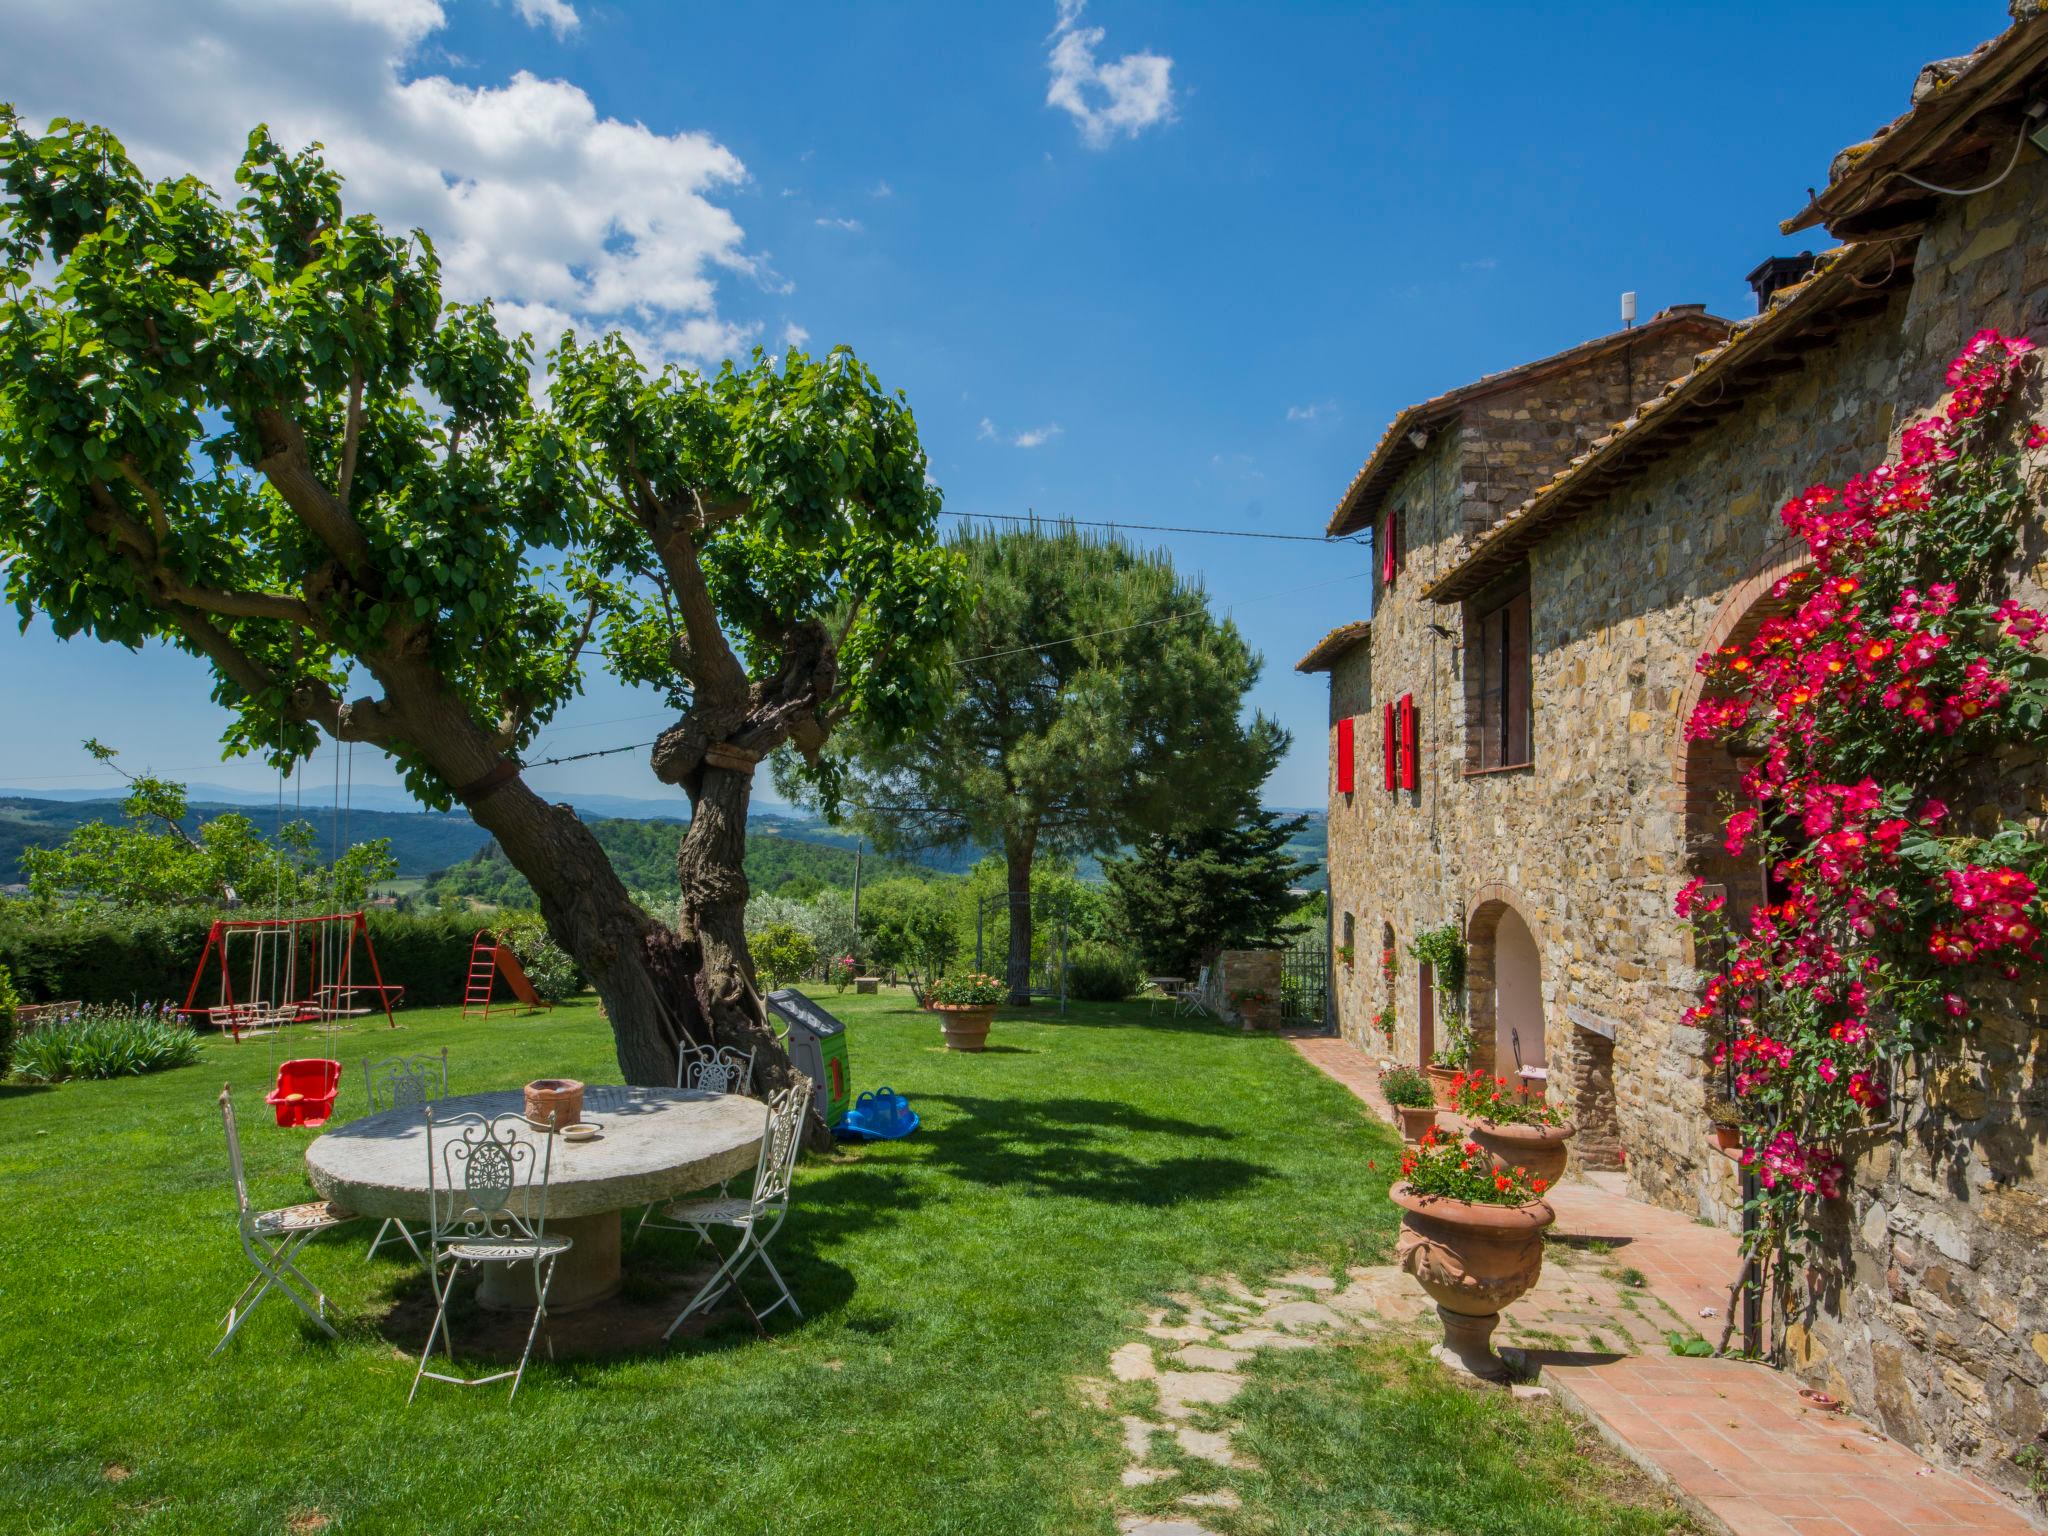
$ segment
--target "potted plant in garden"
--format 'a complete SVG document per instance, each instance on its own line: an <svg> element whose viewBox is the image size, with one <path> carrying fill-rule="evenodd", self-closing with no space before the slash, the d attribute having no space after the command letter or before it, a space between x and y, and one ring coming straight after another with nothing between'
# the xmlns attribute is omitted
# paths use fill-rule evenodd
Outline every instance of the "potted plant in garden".
<svg viewBox="0 0 2048 1536"><path fill-rule="evenodd" d="M945 1045L949 1050L982 1052L995 1013L1007 995L1007 987L996 979L981 972L939 977L928 989L926 1007L940 1017Z"/></svg>
<svg viewBox="0 0 2048 1536"><path fill-rule="evenodd" d="M1461 1132L1479 1145L1500 1169L1520 1168L1552 1185L1563 1175L1567 1159L1567 1144L1577 1128L1537 1092L1482 1072L1466 1072L1453 1079L1453 1105Z"/></svg>
<svg viewBox="0 0 2048 1536"><path fill-rule="evenodd" d="M1475 1043L1463 1012L1467 953L1461 931L1455 922L1446 922L1418 934L1410 945L1410 955L1431 966L1444 1034L1444 1045L1431 1055L1425 1069L1435 1091L1439 1107L1452 1109L1453 1080L1470 1066Z"/></svg>
<svg viewBox="0 0 2048 1536"><path fill-rule="evenodd" d="M1397 1066L1383 1073L1379 1081L1381 1091L1390 1106L1394 1108L1406 1141L1413 1142L1436 1126L1438 1111L1431 1085L1423 1073L1412 1067Z"/></svg>
<svg viewBox="0 0 2048 1536"><path fill-rule="evenodd" d="M1443 1364L1487 1380L1503 1380L1511 1370L1489 1344L1501 1310L1527 1292L1541 1275L1544 1232L1555 1221L1555 1213L1543 1197L1549 1181L1519 1169L1498 1169L1479 1144L1431 1130L1402 1158L1402 1179L1391 1187L1390 1197L1402 1210L1403 1231L1396 1251L1399 1267L1415 1277L1436 1304L1445 1340L1434 1353Z"/></svg>

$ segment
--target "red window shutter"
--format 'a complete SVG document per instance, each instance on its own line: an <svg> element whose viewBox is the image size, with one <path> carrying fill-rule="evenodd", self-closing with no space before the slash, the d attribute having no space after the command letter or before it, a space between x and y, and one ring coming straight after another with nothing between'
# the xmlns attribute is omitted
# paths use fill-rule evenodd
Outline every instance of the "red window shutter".
<svg viewBox="0 0 2048 1536"><path fill-rule="evenodd" d="M1399 707L1399 772L1400 788L1414 791L1419 785L1419 777L1415 711L1412 694L1402 696Z"/></svg>
<svg viewBox="0 0 2048 1536"><path fill-rule="evenodd" d="M1354 791L1354 718L1347 716L1337 722L1335 776L1336 788L1339 793L1349 794Z"/></svg>
<svg viewBox="0 0 2048 1536"><path fill-rule="evenodd" d="M1395 705L1390 701L1384 706L1383 721L1383 754L1384 788L1389 791L1394 790L1397 782L1396 759L1396 726Z"/></svg>
<svg viewBox="0 0 2048 1536"><path fill-rule="evenodd" d="M1382 584L1389 587L1393 584L1398 567L1398 510L1389 510L1386 519L1382 553Z"/></svg>

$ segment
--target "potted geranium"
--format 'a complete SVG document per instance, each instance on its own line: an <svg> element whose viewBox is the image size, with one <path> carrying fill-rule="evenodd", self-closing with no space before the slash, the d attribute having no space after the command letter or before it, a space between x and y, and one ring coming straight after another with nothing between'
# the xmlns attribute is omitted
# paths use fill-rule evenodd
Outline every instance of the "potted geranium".
<svg viewBox="0 0 2048 1536"><path fill-rule="evenodd" d="M1421 1072L1410 1066L1396 1066L1383 1073L1379 1081L1381 1091L1389 1105L1395 1109L1405 1141L1413 1142L1436 1126L1438 1111L1431 1085Z"/></svg>
<svg viewBox="0 0 2048 1536"><path fill-rule="evenodd" d="M945 1045L949 1050L982 1052L995 1013L1007 996L1005 984L983 973L961 973L937 978L927 992L926 1007L940 1017Z"/></svg>
<svg viewBox="0 0 2048 1536"><path fill-rule="evenodd" d="M1567 1144L1577 1128L1540 1094L1523 1085L1510 1085L1507 1079L1475 1071L1458 1074L1453 1081L1453 1106L1464 1134L1481 1146L1499 1168L1520 1168L1553 1184L1563 1175L1567 1159Z"/></svg>
<svg viewBox="0 0 2048 1536"><path fill-rule="evenodd" d="M1543 1196L1550 1183L1519 1168L1498 1169L1479 1143L1430 1130L1402 1159L1402 1179L1390 1189L1390 1198L1402 1209L1403 1230L1396 1253L1400 1268L1414 1276L1435 1302L1445 1335L1436 1357L1445 1364L1488 1380L1501 1380L1511 1372L1489 1343L1502 1309L1530 1290L1541 1274L1544 1232L1556 1218Z"/></svg>

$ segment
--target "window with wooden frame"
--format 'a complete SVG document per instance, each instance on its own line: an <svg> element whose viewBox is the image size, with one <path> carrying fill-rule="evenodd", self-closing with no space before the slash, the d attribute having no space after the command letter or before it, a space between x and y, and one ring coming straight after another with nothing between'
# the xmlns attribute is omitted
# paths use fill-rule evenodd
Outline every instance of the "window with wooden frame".
<svg viewBox="0 0 2048 1536"><path fill-rule="evenodd" d="M1481 772L1530 766L1533 761L1531 690L1530 594L1526 572L1470 604L1466 616L1465 688L1467 708L1466 771Z"/></svg>

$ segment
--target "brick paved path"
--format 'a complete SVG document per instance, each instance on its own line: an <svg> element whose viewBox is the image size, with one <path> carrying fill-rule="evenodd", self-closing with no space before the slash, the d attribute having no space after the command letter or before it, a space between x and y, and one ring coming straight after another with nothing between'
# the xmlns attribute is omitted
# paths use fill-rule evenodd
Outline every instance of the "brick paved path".
<svg viewBox="0 0 2048 1536"><path fill-rule="evenodd" d="M1560 1217L1551 1235L1582 1251L1588 1243L1610 1245L1613 1261L1642 1271L1648 1295L1617 1318L1608 1311L1612 1293L1579 1265L1560 1273L1549 1263L1539 1289L1503 1315L1502 1342L1531 1334L1597 1335L1613 1349L1528 1350L1547 1386L1589 1418L1624 1454L1671 1484L1690 1506L1738 1536L2031 1536L2042 1529L2009 1502L1963 1475L1934 1467L1851 1414L1821 1410L1799 1395L1799 1383L1788 1374L1733 1360L1684 1357L1660 1351L1644 1334L1674 1314L1687 1327L1718 1339L1738 1256L1734 1235L1625 1197L1617 1174L1565 1180L1550 1197ZM1348 1043L1330 1038L1297 1038L1292 1043L1304 1057L1389 1119L1371 1059Z"/></svg>

